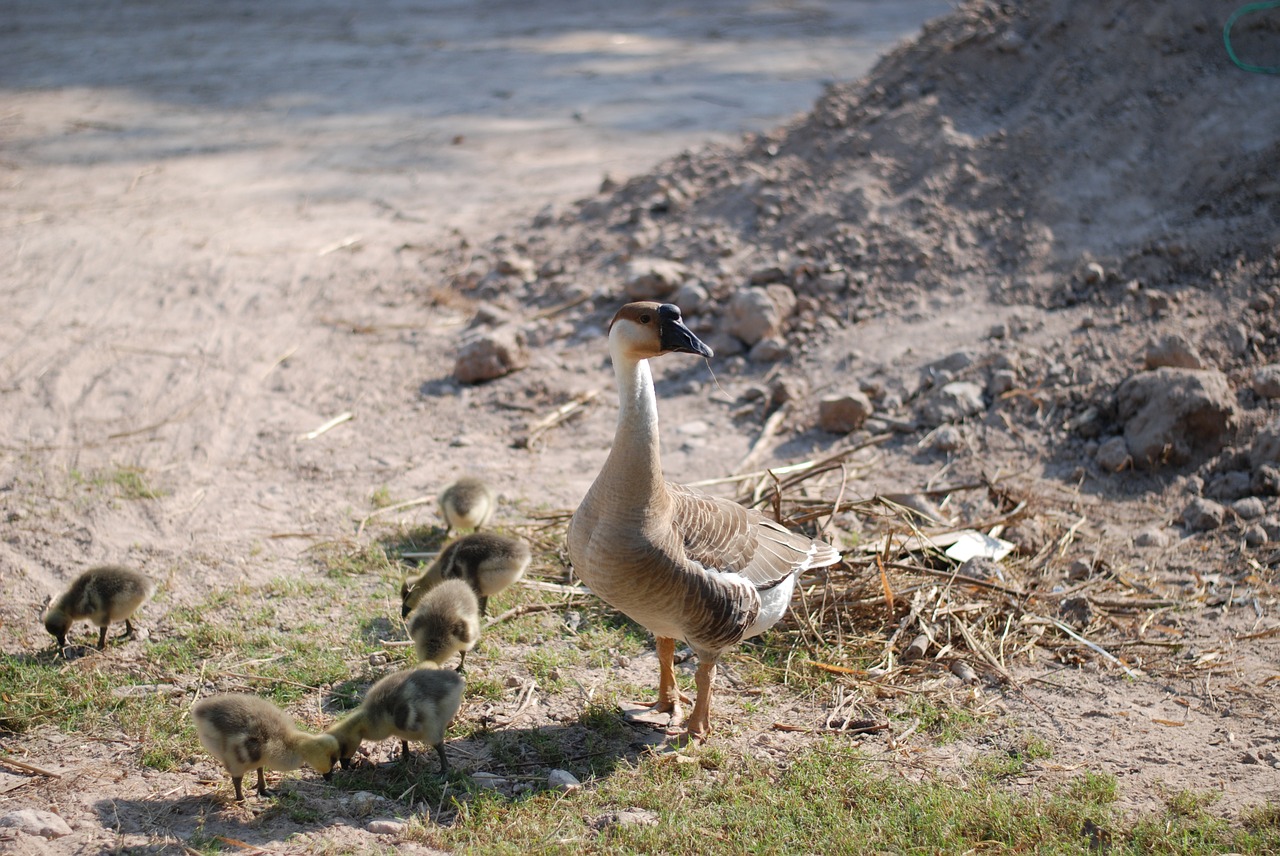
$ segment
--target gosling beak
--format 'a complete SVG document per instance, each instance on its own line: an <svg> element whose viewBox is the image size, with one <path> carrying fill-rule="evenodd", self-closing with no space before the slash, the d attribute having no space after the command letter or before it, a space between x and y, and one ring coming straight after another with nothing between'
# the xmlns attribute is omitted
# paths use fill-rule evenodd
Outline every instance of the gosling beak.
<svg viewBox="0 0 1280 856"><path fill-rule="evenodd" d="M340 760L341 766L344 771L352 769L353 764L351 758L344 758Z"/></svg>
<svg viewBox="0 0 1280 856"><path fill-rule="evenodd" d="M401 611L402 619L407 617L411 611L407 604L402 604L402 609Z"/></svg>
<svg viewBox="0 0 1280 856"><path fill-rule="evenodd" d="M689 353L709 358L714 355L713 350L699 339L683 322L679 308L672 304L663 304L658 308L660 345L664 352Z"/></svg>
<svg viewBox="0 0 1280 856"><path fill-rule="evenodd" d="M322 774L322 778L327 782L332 780L334 774L332 768L327 773Z"/></svg>

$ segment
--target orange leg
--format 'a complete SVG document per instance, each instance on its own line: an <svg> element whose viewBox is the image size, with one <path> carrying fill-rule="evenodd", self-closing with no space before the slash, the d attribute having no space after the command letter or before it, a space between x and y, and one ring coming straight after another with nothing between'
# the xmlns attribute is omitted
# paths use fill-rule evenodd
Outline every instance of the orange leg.
<svg viewBox="0 0 1280 856"><path fill-rule="evenodd" d="M715 660L707 661L700 658L695 677L697 696L694 708L687 722L687 730L689 735L704 740L710 732L710 715L712 687L716 672L716 664Z"/></svg>
<svg viewBox="0 0 1280 856"><path fill-rule="evenodd" d="M652 706L655 711L672 714L673 721L681 718L681 702L689 702L688 697L682 694L677 687L674 668L675 639L659 637L655 639L660 671L659 676L658 699Z"/></svg>

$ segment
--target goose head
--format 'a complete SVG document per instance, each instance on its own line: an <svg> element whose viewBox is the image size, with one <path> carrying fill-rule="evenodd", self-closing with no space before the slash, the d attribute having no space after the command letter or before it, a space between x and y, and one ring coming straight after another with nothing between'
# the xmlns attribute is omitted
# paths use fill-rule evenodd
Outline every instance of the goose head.
<svg viewBox="0 0 1280 856"><path fill-rule="evenodd" d="M699 339L684 323L679 308L673 304L650 301L629 303L618 310L609 325L609 340L611 353L635 360L642 360L673 352L693 354L709 358L713 355L713 350Z"/></svg>

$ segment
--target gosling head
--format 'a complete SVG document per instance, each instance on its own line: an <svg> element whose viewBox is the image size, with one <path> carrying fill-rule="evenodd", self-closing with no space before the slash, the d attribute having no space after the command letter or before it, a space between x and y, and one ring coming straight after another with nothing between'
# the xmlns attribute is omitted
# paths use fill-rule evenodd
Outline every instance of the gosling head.
<svg viewBox="0 0 1280 856"><path fill-rule="evenodd" d="M689 353L709 358L714 354L713 350L699 339L684 323L679 308L673 304L650 301L642 301L628 304L619 309L609 324L609 338L611 350L616 348L634 359L646 359L668 353Z"/></svg>
<svg viewBox="0 0 1280 856"><path fill-rule="evenodd" d="M46 610L42 619L46 630L54 636L60 649L64 649L66 645L65 638L71 624L65 612L55 606L50 606Z"/></svg>
<svg viewBox="0 0 1280 856"><path fill-rule="evenodd" d="M339 741L331 734L321 734L314 737L303 746L302 755L307 764L320 773L326 781L332 779L334 766L338 764L341 755Z"/></svg>

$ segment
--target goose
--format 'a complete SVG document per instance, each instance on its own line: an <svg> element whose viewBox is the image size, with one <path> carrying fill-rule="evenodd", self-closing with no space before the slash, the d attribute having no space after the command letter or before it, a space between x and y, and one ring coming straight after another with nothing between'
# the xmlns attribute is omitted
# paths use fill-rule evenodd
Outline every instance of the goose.
<svg viewBox="0 0 1280 856"><path fill-rule="evenodd" d="M446 538L452 529L458 528L478 530L486 523L492 515L496 506L496 499L490 487L478 478L465 476L458 479L443 490L439 498L439 508L446 525Z"/></svg>
<svg viewBox="0 0 1280 856"><path fill-rule="evenodd" d="M504 590L522 577L531 560L531 551L528 545L520 539L489 533L475 533L456 540L447 546L423 574L402 584L402 617L407 617L426 592L446 579L461 579L467 582L479 598L480 616L486 615L488 598Z"/></svg>
<svg viewBox="0 0 1280 856"><path fill-rule="evenodd" d="M101 566L89 569L76 578L66 592L50 605L43 617L46 630L56 638L60 650L65 649L67 632L75 621L86 619L99 626L98 650L104 649L109 623L124 620L126 630L119 638L131 637L135 631L130 619L143 602L155 592L155 581L144 574L121 566Z"/></svg>
<svg viewBox="0 0 1280 856"><path fill-rule="evenodd" d="M684 640L697 655L696 700L686 725L687 735L704 740L710 730L710 706L717 661L726 650L772 626L786 612L799 572L836 563L841 556L833 546L790 531L753 509L664 480L661 463L656 396L648 360L672 352L710 357L713 353L684 323L676 305L637 301L621 307L609 324L608 345L618 383L620 406L614 442L603 466L569 523L568 552L575 573L597 596L654 633L659 664L658 699L651 707L679 720L683 698L676 685L673 664L676 639Z"/></svg>
<svg viewBox="0 0 1280 856"><path fill-rule="evenodd" d="M466 653L474 647L480 636L479 608L476 595L467 583L459 579L450 579L442 582L426 594L408 619L408 629L419 661L431 661L442 665L456 652L462 656L457 671L464 669Z"/></svg>
<svg viewBox="0 0 1280 856"><path fill-rule="evenodd" d="M244 694L223 694L202 699L193 706L192 713L201 745L225 766L231 776L237 802L243 802L242 779L247 771L257 769L257 791L260 796L269 796L264 777L264 768L279 771L294 770L307 763L328 780L339 757L338 740L329 734L313 735L297 729L289 716L269 701L256 696Z"/></svg>
<svg viewBox="0 0 1280 856"><path fill-rule="evenodd" d="M445 731L461 705L465 680L456 671L440 669L437 663L427 661L416 668L395 672L380 679L368 690L359 708L331 727L326 733L336 739L339 745L339 754L344 770L350 766L350 759L359 748L363 740L377 741L392 736L401 738L402 760L410 757L408 740L418 740L434 748L439 758L442 773L450 769L443 747Z"/></svg>

